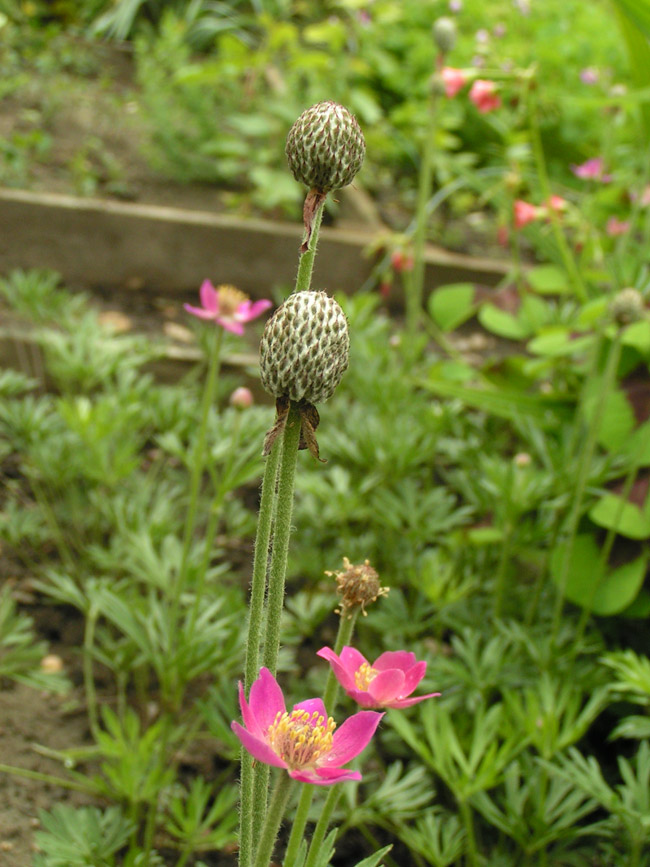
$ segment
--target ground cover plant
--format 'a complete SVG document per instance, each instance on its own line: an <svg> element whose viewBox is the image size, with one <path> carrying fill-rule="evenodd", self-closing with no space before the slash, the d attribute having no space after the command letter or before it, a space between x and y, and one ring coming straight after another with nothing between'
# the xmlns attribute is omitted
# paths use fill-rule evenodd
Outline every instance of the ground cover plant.
<svg viewBox="0 0 650 867"><path fill-rule="evenodd" d="M352 180L363 159L364 135L348 111L331 101L309 107L286 133L289 166L307 200L296 288L268 319L270 303L206 281L186 309L205 359L177 385L161 384L148 369L165 346L106 326L88 297L71 293L49 272L13 272L0 282L0 295L10 336L29 328L29 341L16 343L20 367L0 375L0 540L19 582L5 581L0 598L0 668L3 690L15 682L70 694L77 679L88 732L55 755L61 770L38 777L45 784L80 792L87 802L57 805L41 814L33 863L39 867L156 864L268 864L273 856L289 865L641 865L650 863L648 596L648 390L647 159L628 143L625 163L615 159L611 136L559 170L541 130L542 79L525 65L492 74L489 67L456 64L456 25L448 14L430 33L434 74L425 95L429 137L422 137L411 230L381 241L374 286L346 297L310 284L326 195ZM437 208L454 190L437 184L435 143L448 110L493 120L510 144L497 189L482 189L511 252L512 270L497 291L469 284L442 287L425 299L422 254ZM60 671L21 600L26 590L78 620L81 640ZM256 346L261 333L261 383L274 400L256 398L223 361L244 340ZM645 131L643 94L592 100L617 129ZM628 44L641 57L649 34L641 3L623 23ZM383 307L390 281L403 283L405 318L395 318ZM480 338L480 356L469 357L456 333L470 322ZM30 774L3 758L4 778Z"/></svg>

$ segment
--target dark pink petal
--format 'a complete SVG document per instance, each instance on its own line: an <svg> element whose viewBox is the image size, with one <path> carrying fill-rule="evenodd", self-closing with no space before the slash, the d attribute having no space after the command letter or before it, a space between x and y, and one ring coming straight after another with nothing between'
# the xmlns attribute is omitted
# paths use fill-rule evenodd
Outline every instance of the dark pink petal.
<svg viewBox="0 0 650 867"><path fill-rule="evenodd" d="M374 705L379 707L387 705L392 701L401 698L404 693L404 687L405 677L403 671L396 669L390 669L379 673L368 685L368 691L374 700Z"/></svg>
<svg viewBox="0 0 650 867"><path fill-rule="evenodd" d="M305 710L311 715L315 713L319 716L323 717L326 722L328 717L322 698L314 698L299 703L294 706L294 709ZM313 724L317 725L317 719Z"/></svg>
<svg viewBox="0 0 650 867"><path fill-rule="evenodd" d="M420 661L406 672L405 673L405 681L403 695L409 695L418 685L426 673L427 663L424 661Z"/></svg>
<svg viewBox="0 0 650 867"><path fill-rule="evenodd" d="M188 312L202 319L209 320L207 319L214 320L215 318L215 313L212 311L197 307L188 304L184 304L184 309Z"/></svg>
<svg viewBox="0 0 650 867"><path fill-rule="evenodd" d="M238 685L239 695L239 702L245 728L254 736L260 736L264 734L248 704L245 695L245 691L241 680Z"/></svg>
<svg viewBox="0 0 650 867"><path fill-rule="evenodd" d="M244 747L254 758L263 763L282 768L287 768L286 764L273 750L268 744L252 735L237 722L230 724L233 731L239 739Z"/></svg>
<svg viewBox="0 0 650 867"><path fill-rule="evenodd" d="M346 694L356 702L359 706L367 708L374 708L378 706L370 692L356 689L346 689Z"/></svg>
<svg viewBox="0 0 650 867"><path fill-rule="evenodd" d="M355 668L350 668L344 665L334 651L328 647L323 647L318 651L316 655L330 662L335 675L340 684L346 689L356 687L354 676Z"/></svg>
<svg viewBox="0 0 650 867"><path fill-rule="evenodd" d="M386 707L397 709L405 708L411 706L431 697L437 697L441 695L441 693L432 693L420 696L396 700L386 705Z"/></svg>
<svg viewBox="0 0 650 867"><path fill-rule="evenodd" d="M275 720L278 714L286 711L285 703L282 691L276 680L267 668L262 667L260 671L260 677L252 684L249 697L250 708L261 731L265 733Z"/></svg>
<svg viewBox="0 0 650 867"><path fill-rule="evenodd" d="M217 315L215 318L217 323L222 326L226 330L240 336L244 334L244 329L242 324L228 317L221 317Z"/></svg>
<svg viewBox="0 0 650 867"><path fill-rule="evenodd" d="M329 753L325 754L319 763L322 767L343 765L355 757L367 746L384 714L371 711L361 711L348 718L334 733L332 747Z"/></svg>
<svg viewBox="0 0 650 867"><path fill-rule="evenodd" d="M405 651L388 651L381 654L373 664L372 667L380 672L388 669L400 669L405 671L416 664L416 657L414 653Z"/></svg>
<svg viewBox="0 0 650 867"><path fill-rule="evenodd" d="M348 780L361 780L363 776L357 771L351 771L343 769L339 769L319 768L314 771L310 770L303 770L289 771L289 775L294 779L305 783L309 783L317 785L329 785Z"/></svg>
<svg viewBox="0 0 650 867"><path fill-rule="evenodd" d="M203 308L215 314L218 310L218 293L217 291L209 280L204 280L199 290L200 300Z"/></svg>

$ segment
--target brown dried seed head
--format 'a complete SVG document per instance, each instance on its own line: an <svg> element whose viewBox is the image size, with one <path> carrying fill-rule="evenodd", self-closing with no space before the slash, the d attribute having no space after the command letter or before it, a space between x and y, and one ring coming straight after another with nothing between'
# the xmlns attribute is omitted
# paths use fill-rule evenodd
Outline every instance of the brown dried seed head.
<svg viewBox="0 0 650 867"><path fill-rule="evenodd" d="M343 571L329 572L324 574L334 577L338 585L337 591L341 596L341 609L338 613L342 616L351 616L350 612L355 609L360 608L365 617L366 613L365 606L388 594L390 588L381 586L378 574L375 569L371 567L369 561L365 560L363 564L357 565L351 564L347 557L343 557Z"/></svg>

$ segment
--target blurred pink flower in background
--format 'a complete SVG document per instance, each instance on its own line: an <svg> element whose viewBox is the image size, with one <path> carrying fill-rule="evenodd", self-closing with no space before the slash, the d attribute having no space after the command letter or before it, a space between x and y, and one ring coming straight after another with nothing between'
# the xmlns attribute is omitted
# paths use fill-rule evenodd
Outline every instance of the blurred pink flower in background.
<svg viewBox="0 0 650 867"><path fill-rule="evenodd" d="M480 113L488 113L500 107L501 105L501 100L497 93L497 87L495 83L489 80L477 79L473 84L470 90L469 97Z"/></svg>
<svg viewBox="0 0 650 867"><path fill-rule="evenodd" d="M243 386L235 389L230 395L229 402L233 408L243 410L251 407L254 402L254 397L252 391L248 388Z"/></svg>
<svg viewBox="0 0 650 867"><path fill-rule="evenodd" d="M577 165L573 164L570 166L571 170L576 177L586 180L597 180L603 183L609 183L612 179L611 174L604 174L604 160L600 157L595 157L588 160L581 164Z"/></svg>
<svg viewBox="0 0 650 867"><path fill-rule="evenodd" d="M468 80L468 75L464 70L451 67L444 67L440 72L445 88L445 93L448 98L452 98L464 87Z"/></svg>
<svg viewBox="0 0 650 867"><path fill-rule="evenodd" d="M536 206L523 200L515 200L513 207L514 215L514 224L515 228L519 229L538 219L540 215L540 209Z"/></svg>
<svg viewBox="0 0 650 867"><path fill-rule="evenodd" d="M426 662L416 660L415 654L407 651L388 651L380 655L372 666L356 648L344 646L339 657L330 647L323 647L316 655L329 661L337 679L348 695L363 707L375 707L404 708L441 693L434 693L408 698L426 674Z"/></svg>
<svg viewBox="0 0 650 867"><path fill-rule="evenodd" d="M247 295L232 285L223 284L215 288L209 280L205 280L200 287L200 297L201 307L184 304L185 310L193 315L205 320L211 320L225 329L237 335L244 335L244 324L256 318L272 306L272 301L264 299L254 302L249 299Z"/></svg>
<svg viewBox="0 0 650 867"><path fill-rule="evenodd" d="M585 67L580 73L580 77L581 81L585 84L591 85L595 84L599 81L600 75L599 70L595 67Z"/></svg>
<svg viewBox="0 0 650 867"><path fill-rule="evenodd" d="M316 698L307 700L295 705L291 711L287 713L282 690L269 670L263 667L260 671L260 677L252 684L248 702L246 701L243 684L239 683L239 700L244 726L232 721L231 728L247 751L258 761L272 766L286 769L292 778L302 782L325 785L347 780L361 780L361 773L339 767L354 758L368 745L384 713L361 711L348 718L337 730L332 718L328 717L322 699Z"/></svg>
<svg viewBox="0 0 650 867"><path fill-rule="evenodd" d="M624 234L629 231L631 225L629 221L620 220L614 216L608 219L606 226L606 233L611 237L616 237Z"/></svg>
<svg viewBox="0 0 650 867"><path fill-rule="evenodd" d="M454 13L457 13L461 11L463 7L463 3L462 0L449 0L449 10Z"/></svg>
<svg viewBox="0 0 650 867"><path fill-rule="evenodd" d="M568 206L567 200L560 196L555 194L552 194L543 205L544 208L560 213L566 210Z"/></svg>

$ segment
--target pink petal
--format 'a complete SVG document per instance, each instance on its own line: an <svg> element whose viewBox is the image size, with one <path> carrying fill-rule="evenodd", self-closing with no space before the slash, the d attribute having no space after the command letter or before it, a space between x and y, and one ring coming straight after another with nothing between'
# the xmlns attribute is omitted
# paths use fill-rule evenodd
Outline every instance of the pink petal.
<svg viewBox="0 0 650 867"><path fill-rule="evenodd" d="M334 651L328 647L323 647L318 651L316 655L330 662L335 675L340 684L346 689L354 689L356 685L354 678L354 672L356 668L349 668L344 665Z"/></svg>
<svg viewBox="0 0 650 867"><path fill-rule="evenodd" d="M346 689L346 694L356 702L359 706L367 708L375 708L377 704L370 692L356 689Z"/></svg>
<svg viewBox="0 0 650 867"><path fill-rule="evenodd" d="M348 718L334 733L332 747L329 753L325 755L320 763L321 767L336 765L343 765L359 754L368 744L384 714L371 711L361 711Z"/></svg>
<svg viewBox="0 0 650 867"><path fill-rule="evenodd" d="M305 710L311 715L315 713L319 716L322 716L326 722L328 717L323 701L319 698L314 698L299 703L294 706L294 709Z"/></svg>
<svg viewBox="0 0 650 867"><path fill-rule="evenodd" d="M287 768L287 766L271 748L268 744L252 735L237 722L233 722L230 727L239 739L246 750L256 759L262 763L282 768Z"/></svg>
<svg viewBox="0 0 650 867"><path fill-rule="evenodd" d="M265 733L275 720L278 713L283 714L286 710L285 702L281 689L276 680L267 668L262 667L260 671L260 677L252 684L249 697L250 708L261 731Z"/></svg>
<svg viewBox="0 0 650 867"><path fill-rule="evenodd" d="M228 317L219 317L218 314L215 318L217 323L222 326L226 330L240 336L244 334L244 329L242 324Z"/></svg>
<svg viewBox="0 0 650 867"><path fill-rule="evenodd" d="M388 651L381 654L373 664L372 667L380 672L389 669L400 669L404 671L408 670L416 664L416 657L414 653L405 651Z"/></svg>
<svg viewBox="0 0 650 867"><path fill-rule="evenodd" d="M361 780L363 776L357 771L350 771L343 769L330 769L320 768L313 771L299 770L293 771L289 771L289 775L294 779L305 783L309 783L317 785L329 785L348 780Z"/></svg>
<svg viewBox="0 0 650 867"><path fill-rule="evenodd" d="M238 307L236 316L241 318L242 321L249 321L259 316L272 306L272 301L265 299L252 302L248 300Z"/></svg>
<svg viewBox="0 0 650 867"><path fill-rule="evenodd" d="M217 291L209 280L205 280L201 285L199 292L201 304L205 309L215 313L218 311L218 293Z"/></svg>
<svg viewBox="0 0 650 867"><path fill-rule="evenodd" d="M343 646L340 656L340 661L344 667L354 673L361 667L364 663L368 665L368 661L359 651L352 647L348 646Z"/></svg>
<svg viewBox="0 0 650 867"><path fill-rule="evenodd" d="M386 705L386 707L397 709L409 707L431 697L437 697L441 695L441 693L433 693L425 695L396 700Z"/></svg>
<svg viewBox="0 0 650 867"><path fill-rule="evenodd" d="M254 736L261 736L264 732L260 727L246 699L243 684L240 680L238 685L239 695L239 702L245 728Z"/></svg>
<svg viewBox="0 0 650 867"><path fill-rule="evenodd" d="M215 313L212 311L197 307L188 304L184 304L184 309L188 312L202 319L209 320L207 319L214 320L215 318Z"/></svg>
<svg viewBox="0 0 650 867"><path fill-rule="evenodd" d="M405 681L403 695L409 695L418 685L426 673L427 663L424 661L420 661L405 673Z"/></svg>
<svg viewBox="0 0 650 867"><path fill-rule="evenodd" d="M378 707L387 705L392 701L400 699L404 693L404 687L405 677L403 671L396 669L391 669L380 673L368 684L368 691L374 700L374 705Z"/></svg>

